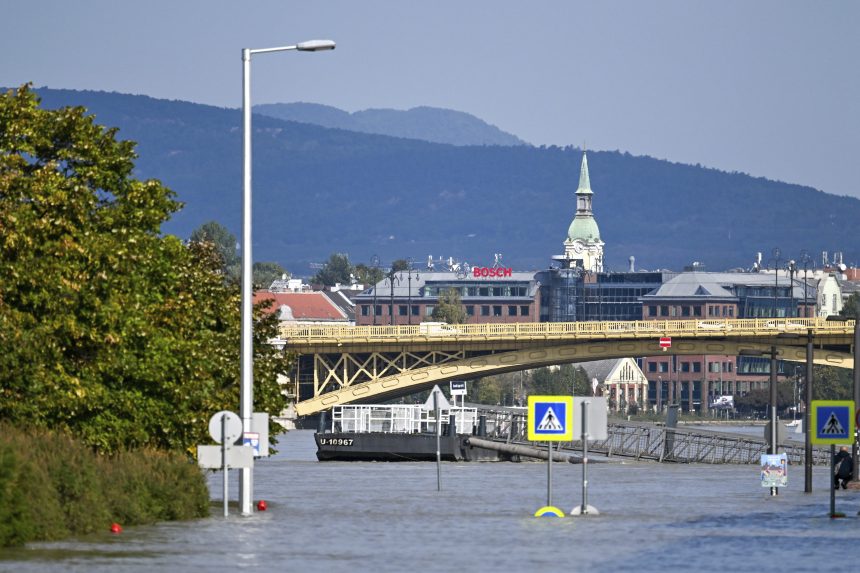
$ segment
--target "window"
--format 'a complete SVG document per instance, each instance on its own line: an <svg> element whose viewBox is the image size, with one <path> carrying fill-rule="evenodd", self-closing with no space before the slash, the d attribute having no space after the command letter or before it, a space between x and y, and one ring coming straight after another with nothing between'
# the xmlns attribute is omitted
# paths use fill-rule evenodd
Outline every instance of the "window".
<svg viewBox="0 0 860 573"><path fill-rule="evenodd" d="M477 291L478 291L477 287L468 287L467 290L467 295L470 296L477 296Z"/></svg>
<svg viewBox="0 0 860 573"><path fill-rule="evenodd" d="M398 305L398 315L401 316L407 316L408 312L408 306L406 305Z"/></svg>
<svg viewBox="0 0 860 573"><path fill-rule="evenodd" d="M658 372L662 372L664 373L669 371L668 366L668 362L659 362L658 365Z"/></svg>
<svg viewBox="0 0 860 573"><path fill-rule="evenodd" d="M489 288L487 287L483 287L479 288L479 294L480 296L485 297L489 296Z"/></svg>
<svg viewBox="0 0 860 573"><path fill-rule="evenodd" d="M693 365L693 372L698 373L700 373L702 368L702 364L698 362L694 362Z"/></svg>
<svg viewBox="0 0 860 573"><path fill-rule="evenodd" d="M382 306L380 305L375 305L375 310L374 315L378 316L382 315Z"/></svg>
<svg viewBox="0 0 860 573"><path fill-rule="evenodd" d="M503 296L503 289L500 287L496 287L492 288L492 293L494 297L499 297Z"/></svg>
<svg viewBox="0 0 860 573"><path fill-rule="evenodd" d="M489 305L482 305L481 308L481 316L489 316L490 314L490 309Z"/></svg>
<svg viewBox="0 0 860 573"><path fill-rule="evenodd" d="M661 305L660 308L660 316L669 316L669 307L665 305Z"/></svg>
<svg viewBox="0 0 860 573"><path fill-rule="evenodd" d="M649 305L648 308L648 316L653 317L657 316L657 307L653 305Z"/></svg>
<svg viewBox="0 0 860 573"><path fill-rule="evenodd" d="M655 362L649 362L648 365L648 372L656 372L657 370L657 363Z"/></svg>
<svg viewBox="0 0 860 573"><path fill-rule="evenodd" d="M425 316L430 317L432 316L434 310L434 306L432 305L426 305L425 308Z"/></svg>
<svg viewBox="0 0 860 573"><path fill-rule="evenodd" d="M734 316L734 307L730 306L727 308L728 312L727 316L732 317Z"/></svg>
<svg viewBox="0 0 860 573"><path fill-rule="evenodd" d="M693 316L700 317L702 316L702 307L698 306L694 306L693 309Z"/></svg>
<svg viewBox="0 0 860 573"><path fill-rule="evenodd" d="M524 306L520 306L520 316L529 316L529 306L523 305Z"/></svg>
<svg viewBox="0 0 860 573"><path fill-rule="evenodd" d="M369 305L361 305L361 315L364 316L369 316L370 309Z"/></svg>
<svg viewBox="0 0 860 573"><path fill-rule="evenodd" d="M684 317L688 317L691 315L689 306L682 306L681 309L681 316Z"/></svg>
<svg viewBox="0 0 860 573"><path fill-rule="evenodd" d="M420 314L420 308L418 305L414 305L412 306L411 315L414 316L419 316Z"/></svg>
<svg viewBox="0 0 860 573"><path fill-rule="evenodd" d="M508 316L517 316L517 307L514 305L509 305L508 308Z"/></svg>
<svg viewBox="0 0 860 573"><path fill-rule="evenodd" d="M682 362L681 365L681 371L684 372L690 372L690 363L688 362Z"/></svg>
<svg viewBox="0 0 860 573"><path fill-rule="evenodd" d="M496 317L501 317L502 315L502 306L500 305L494 305L493 308L493 316Z"/></svg>
<svg viewBox="0 0 860 573"><path fill-rule="evenodd" d="M474 316L475 309L474 305L466 305L465 307L467 316Z"/></svg>

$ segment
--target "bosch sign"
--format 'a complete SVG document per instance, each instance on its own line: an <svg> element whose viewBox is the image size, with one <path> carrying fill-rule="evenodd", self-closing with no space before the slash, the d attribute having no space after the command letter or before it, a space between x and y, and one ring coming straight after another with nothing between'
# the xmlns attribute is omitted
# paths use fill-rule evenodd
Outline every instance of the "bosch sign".
<svg viewBox="0 0 860 573"><path fill-rule="evenodd" d="M478 278L512 277L512 268L506 268L496 267L492 268L484 267L473 267L473 277Z"/></svg>

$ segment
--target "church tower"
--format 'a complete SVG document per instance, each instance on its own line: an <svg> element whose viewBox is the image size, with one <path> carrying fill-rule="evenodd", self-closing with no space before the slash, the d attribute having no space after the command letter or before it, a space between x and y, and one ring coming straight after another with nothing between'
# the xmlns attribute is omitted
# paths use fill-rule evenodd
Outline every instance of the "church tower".
<svg viewBox="0 0 860 573"><path fill-rule="evenodd" d="M600 237L599 229L592 211L592 203L593 193L591 189L586 152L583 152L579 182L576 192L576 214L568 229L567 237L564 243L564 254L563 259L567 268L576 268L597 273L603 272L604 244Z"/></svg>

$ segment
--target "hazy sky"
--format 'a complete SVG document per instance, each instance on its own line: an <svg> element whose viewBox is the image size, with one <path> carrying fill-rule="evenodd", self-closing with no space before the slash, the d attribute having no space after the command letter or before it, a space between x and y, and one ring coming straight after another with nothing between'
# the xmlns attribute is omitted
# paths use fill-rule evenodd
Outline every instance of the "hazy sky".
<svg viewBox="0 0 860 573"><path fill-rule="evenodd" d="M318 37L337 41L335 52L264 54L253 58L253 103L305 101L332 105L350 111L374 107L407 108L424 105L467 111L533 144L585 145L591 149L613 149L809 185L833 194L860 196L860 2L768 0L586 1L434 0L430 1L150 0L143 2L40 0L4 1L0 25L0 85L14 86L31 80L37 86L116 91L232 107L241 106L241 49L280 46Z"/></svg>

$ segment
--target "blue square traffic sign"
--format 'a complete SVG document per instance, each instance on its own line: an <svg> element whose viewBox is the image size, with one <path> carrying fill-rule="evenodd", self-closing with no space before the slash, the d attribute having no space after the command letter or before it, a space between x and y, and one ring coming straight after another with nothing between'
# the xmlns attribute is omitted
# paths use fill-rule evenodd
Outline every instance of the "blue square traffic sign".
<svg viewBox="0 0 860 573"><path fill-rule="evenodd" d="M850 443L855 439L854 401L819 400L812 402L811 419L812 432L811 441L816 444L834 444Z"/></svg>
<svg viewBox="0 0 860 573"><path fill-rule="evenodd" d="M569 396L529 396L528 403L528 439L534 441L569 441L573 439L573 398Z"/></svg>

